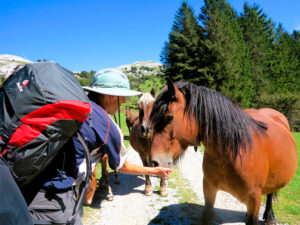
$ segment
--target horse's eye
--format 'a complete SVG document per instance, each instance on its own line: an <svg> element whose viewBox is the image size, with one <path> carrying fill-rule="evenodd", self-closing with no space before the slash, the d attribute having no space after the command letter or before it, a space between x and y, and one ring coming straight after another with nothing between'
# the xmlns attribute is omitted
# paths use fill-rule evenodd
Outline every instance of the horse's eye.
<svg viewBox="0 0 300 225"><path fill-rule="evenodd" d="M173 131L172 131L169 133L169 137L171 141L174 137Z"/></svg>
<svg viewBox="0 0 300 225"><path fill-rule="evenodd" d="M172 122L174 118L174 116L173 115L170 115L166 116L166 124L168 124Z"/></svg>

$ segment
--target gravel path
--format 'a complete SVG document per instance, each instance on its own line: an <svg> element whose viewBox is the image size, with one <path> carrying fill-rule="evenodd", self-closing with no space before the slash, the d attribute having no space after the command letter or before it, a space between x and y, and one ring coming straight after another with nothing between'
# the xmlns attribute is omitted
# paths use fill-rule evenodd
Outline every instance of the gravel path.
<svg viewBox="0 0 300 225"><path fill-rule="evenodd" d="M98 189L91 208L85 208L85 212L88 216L82 217L83 225L152 225L156 224L169 225L181 225L200 224L204 200L202 188L202 160L203 154L199 152L194 152L193 148L187 150L185 156L178 165L179 174L183 176L184 189L196 193L197 200L190 203L182 203L180 198L181 194L180 188L176 187L176 179L171 177L168 181L170 188L168 188L169 193L167 197L160 197L159 192L159 185L160 179L156 177L150 177L154 191L153 196L144 196L144 177L129 175L119 173L120 185L114 185L112 176L110 179L112 189L115 196L113 202L106 201L104 191ZM246 207L228 193L218 191L215 207L216 218L215 219L216 224L245 224L244 221L246 213ZM141 161L137 153L133 150L129 148L128 155L128 161L137 164L142 165ZM261 207L261 220L264 207Z"/></svg>

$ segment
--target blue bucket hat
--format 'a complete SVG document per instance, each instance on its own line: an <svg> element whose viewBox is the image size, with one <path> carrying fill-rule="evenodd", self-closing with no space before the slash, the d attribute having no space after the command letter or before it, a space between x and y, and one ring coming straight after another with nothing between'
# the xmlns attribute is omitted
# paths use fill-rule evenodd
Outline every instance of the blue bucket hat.
<svg viewBox="0 0 300 225"><path fill-rule="evenodd" d="M103 94L117 96L134 96L142 94L141 92L130 90L129 80L128 79L126 75L119 71L114 69L105 69L97 72L93 77L89 88L86 86L82 88L87 91L91 91Z"/></svg>

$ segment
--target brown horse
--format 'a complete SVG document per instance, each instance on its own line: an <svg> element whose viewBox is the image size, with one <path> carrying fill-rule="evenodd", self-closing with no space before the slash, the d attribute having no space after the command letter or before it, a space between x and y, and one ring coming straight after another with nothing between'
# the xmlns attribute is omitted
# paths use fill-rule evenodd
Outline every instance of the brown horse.
<svg viewBox="0 0 300 225"><path fill-rule="evenodd" d="M169 80L167 86L157 97L150 116L148 126L153 139L151 147L151 157L155 165L170 167L184 152L188 145L198 145L201 141L205 147L203 163L203 188L205 200L205 205L202 218L203 224L211 224L214 216L213 209L217 191L222 190L230 193L247 206L246 224L259 224L259 211L261 203L261 195L267 195L266 208L263 217L267 225L276 223L272 208L272 197L275 192L289 183L296 171L297 165L297 149L289 128L288 122L284 115L272 109L262 109L258 110L252 109L244 110L223 95L213 90L185 82L178 82L174 84Z"/></svg>
<svg viewBox="0 0 300 225"><path fill-rule="evenodd" d="M146 122L148 121L152 108L154 101L155 94L155 90L153 88L150 93L144 93L140 98L138 102L139 114L139 119L134 122L132 129L130 133L130 138L129 136L131 146L139 153L141 159L144 166L150 166L149 156L151 144L150 140L146 138L141 136L145 131ZM148 175L146 175L145 186L145 195L150 196L153 192L151 182ZM167 196L168 192L167 191L166 183L166 179L162 177L160 184L160 196Z"/></svg>
<svg viewBox="0 0 300 225"><path fill-rule="evenodd" d="M134 121L138 119L138 114L132 113L130 109L126 109L125 111L126 119L126 124L128 128L130 134L131 129L133 125Z"/></svg>
<svg viewBox="0 0 300 225"><path fill-rule="evenodd" d="M107 164L108 156L109 155L105 154L100 158L101 168L102 169L101 173L103 180L103 184L102 182L101 188L106 190L106 198L108 201L112 201L114 197L113 193L108 181L108 173ZM96 191L98 182L97 181L96 177L97 169L97 164L99 163L96 163L93 170L90 184L87 191L84 202L84 205L91 205L92 201ZM114 171L115 183L118 184L119 184L119 182L118 175L116 171Z"/></svg>

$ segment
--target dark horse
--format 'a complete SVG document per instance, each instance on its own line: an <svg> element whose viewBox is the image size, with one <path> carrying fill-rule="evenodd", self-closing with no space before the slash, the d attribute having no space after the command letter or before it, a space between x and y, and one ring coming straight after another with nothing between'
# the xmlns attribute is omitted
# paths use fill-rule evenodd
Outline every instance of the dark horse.
<svg viewBox="0 0 300 225"><path fill-rule="evenodd" d="M229 99L216 91L189 83L182 82L173 83L169 80L167 87L157 96L148 124L153 139L151 147L151 157L155 165L170 167L184 152L189 145L198 145L201 141L205 147L203 163L203 189L205 200L205 205L202 219L204 224L211 224L214 216L213 209L217 191L222 190L230 193L247 206L246 224L259 224L259 211L261 203L261 195L267 195L266 209L263 216L267 225L276 223L272 208L272 195L278 190L288 184L296 172L297 164L297 149L289 128L288 122L284 115L272 109L265 108L259 110L251 109L243 110Z"/></svg>
<svg viewBox="0 0 300 225"><path fill-rule="evenodd" d="M144 93L143 95L139 96L140 98L138 102L139 115L138 120L135 120L133 126L131 130L129 140L130 138L130 143L133 149L137 151L141 159L144 166L150 166L150 153L151 141L147 138L141 136L146 132L145 127L151 113L154 101L155 91L153 88L150 93ZM145 195L150 196L153 192L153 191L149 175L145 175ZM167 196L166 178L161 178L160 187L160 196Z"/></svg>

